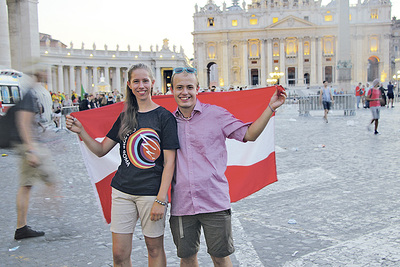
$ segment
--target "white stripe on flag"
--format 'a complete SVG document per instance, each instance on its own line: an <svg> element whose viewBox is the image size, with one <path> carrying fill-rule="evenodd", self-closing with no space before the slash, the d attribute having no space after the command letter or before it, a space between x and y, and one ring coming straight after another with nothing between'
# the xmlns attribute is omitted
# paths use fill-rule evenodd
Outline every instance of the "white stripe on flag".
<svg viewBox="0 0 400 267"><path fill-rule="evenodd" d="M249 166L261 161L267 158L271 153L275 151L274 143L274 127L275 115L270 120L266 127L256 141L252 142L243 143L235 140L227 139L226 142L228 153L228 166L236 165L237 166Z"/></svg>
<svg viewBox="0 0 400 267"><path fill-rule="evenodd" d="M117 170L119 165L120 165L121 161L119 153L119 144L113 147L113 148L109 153L104 156L100 158L93 154L84 143L85 142L81 141L79 143L89 176L91 177L93 183L97 183L110 174ZM97 142L102 142L103 138L96 138Z"/></svg>

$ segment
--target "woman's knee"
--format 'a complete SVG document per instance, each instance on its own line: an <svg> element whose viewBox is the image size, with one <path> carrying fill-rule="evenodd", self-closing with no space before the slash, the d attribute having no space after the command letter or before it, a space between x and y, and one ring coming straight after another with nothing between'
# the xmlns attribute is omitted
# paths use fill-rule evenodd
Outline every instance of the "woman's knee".
<svg viewBox="0 0 400 267"><path fill-rule="evenodd" d="M160 256L160 254L163 254L164 252L163 236L155 238L145 237L145 241L150 258L151 257L156 258Z"/></svg>

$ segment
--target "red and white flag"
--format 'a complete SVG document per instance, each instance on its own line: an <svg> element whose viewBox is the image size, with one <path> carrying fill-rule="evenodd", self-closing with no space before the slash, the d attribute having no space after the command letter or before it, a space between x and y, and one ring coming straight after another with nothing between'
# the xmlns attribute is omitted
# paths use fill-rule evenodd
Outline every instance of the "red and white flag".
<svg viewBox="0 0 400 267"><path fill-rule="evenodd" d="M231 201L235 202L250 195L277 180L275 157L274 126L275 115L273 116L264 131L255 142L242 143L235 140L226 140L228 152L228 166L225 174L229 181ZM226 109L239 119L245 122L255 121L267 107L271 97L277 88L274 86L265 88L241 91L200 93L197 98L202 102L217 105ZM106 156L99 158L90 151L80 139L80 147L87 170L92 182L97 199L101 207L106 222L110 224L111 216L111 180L120 164L119 145L117 144ZM91 137L101 142L111 128L123 108L123 102L96 109L72 113L83 125L85 129ZM153 101L172 112L176 110L177 105L172 95L153 96Z"/></svg>

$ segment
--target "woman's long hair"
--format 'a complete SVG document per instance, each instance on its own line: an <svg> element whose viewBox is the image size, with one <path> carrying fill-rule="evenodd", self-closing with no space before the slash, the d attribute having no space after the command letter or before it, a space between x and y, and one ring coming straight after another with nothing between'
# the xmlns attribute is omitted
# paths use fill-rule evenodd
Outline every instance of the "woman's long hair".
<svg viewBox="0 0 400 267"><path fill-rule="evenodd" d="M135 96L132 91L127 84L126 89L126 96L124 106L124 111L121 115L121 124L118 135L121 140L129 133L135 131L137 126L138 126L137 117L138 110L139 108L137 100ZM128 81L131 82L131 78L133 71L139 69L143 69L147 71L149 75L150 80L153 81L154 77L153 73L150 67L142 63L137 63L139 64L132 65L128 71Z"/></svg>

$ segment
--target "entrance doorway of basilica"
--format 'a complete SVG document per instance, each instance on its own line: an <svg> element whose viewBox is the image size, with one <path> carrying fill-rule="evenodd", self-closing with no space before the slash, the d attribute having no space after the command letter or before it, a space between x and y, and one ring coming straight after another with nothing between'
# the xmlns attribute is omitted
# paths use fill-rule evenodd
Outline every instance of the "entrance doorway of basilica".
<svg viewBox="0 0 400 267"><path fill-rule="evenodd" d="M372 82L374 79L379 78L379 58L376 57L376 56L372 56L368 59L367 76L367 80L368 82Z"/></svg>
<svg viewBox="0 0 400 267"><path fill-rule="evenodd" d="M214 62L210 62L207 66L207 87L210 88L213 86L219 87L218 80L218 65Z"/></svg>

